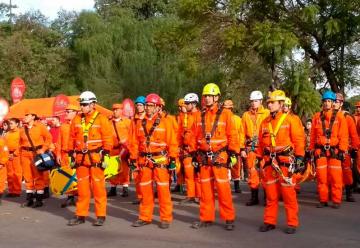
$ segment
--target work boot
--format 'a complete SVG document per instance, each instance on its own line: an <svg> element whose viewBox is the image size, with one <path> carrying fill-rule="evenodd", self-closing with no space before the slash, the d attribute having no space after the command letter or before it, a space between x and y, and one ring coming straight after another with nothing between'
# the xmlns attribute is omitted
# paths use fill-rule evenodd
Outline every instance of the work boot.
<svg viewBox="0 0 360 248"><path fill-rule="evenodd" d="M135 205L139 205L140 204L140 200L138 199L135 200L131 202L133 203L131 204Z"/></svg>
<svg viewBox="0 0 360 248"><path fill-rule="evenodd" d="M34 203L34 194L32 193L27 193L26 196L26 202L22 204L21 203L21 207L32 207Z"/></svg>
<svg viewBox="0 0 360 248"><path fill-rule="evenodd" d="M338 203L333 203L331 207L335 209L339 209L340 208L340 204Z"/></svg>
<svg viewBox="0 0 360 248"><path fill-rule="evenodd" d="M171 192L176 193L181 191L181 187L178 183L171 191Z"/></svg>
<svg viewBox="0 0 360 248"><path fill-rule="evenodd" d="M239 180L235 180L234 183L234 192L237 193L241 193L242 192L240 188L240 181Z"/></svg>
<svg viewBox="0 0 360 248"><path fill-rule="evenodd" d="M234 223L235 222L231 220L227 220L225 226L225 230L229 231L233 231L235 227Z"/></svg>
<svg viewBox="0 0 360 248"><path fill-rule="evenodd" d="M128 197L129 195L129 191L127 186L124 186L123 189L123 191L121 195L123 197Z"/></svg>
<svg viewBox="0 0 360 248"><path fill-rule="evenodd" d="M45 194L36 194L35 197L36 200L32 207L35 208L42 207L43 205L43 200L42 202L44 195Z"/></svg>
<svg viewBox="0 0 360 248"><path fill-rule="evenodd" d="M276 228L276 226L272 224L268 224L267 223L263 224L261 227L260 225L259 231L262 232L267 232Z"/></svg>
<svg viewBox="0 0 360 248"><path fill-rule="evenodd" d="M319 208L323 208L328 206L328 203L326 202L322 202L318 203L316 207Z"/></svg>
<svg viewBox="0 0 360 248"><path fill-rule="evenodd" d="M351 187L350 185L346 185L345 187L346 201L349 202L355 202L355 199L352 195Z"/></svg>
<svg viewBox="0 0 360 248"><path fill-rule="evenodd" d="M251 189L251 197L249 201L247 203L246 201L246 206L250 206L257 205L259 204L258 193L258 189Z"/></svg>
<svg viewBox="0 0 360 248"><path fill-rule="evenodd" d="M73 226L85 223L85 217L83 216L75 216L75 217L69 220L68 225L69 226Z"/></svg>
<svg viewBox="0 0 360 248"><path fill-rule="evenodd" d="M140 220L142 219L139 219L135 221L132 225L134 227L139 227L150 224L151 222Z"/></svg>
<svg viewBox="0 0 360 248"><path fill-rule="evenodd" d="M95 226L103 226L103 225L105 221L105 217L103 216L98 216L96 220L92 225Z"/></svg>
<svg viewBox="0 0 360 248"><path fill-rule="evenodd" d="M107 194L107 197L113 197L117 196L117 191L116 186L114 186L116 187L112 186Z"/></svg>
<svg viewBox="0 0 360 248"><path fill-rule="evenodd" d="M43 198L41 199L46 199L50 197L50 192L49 187L45 187L44 189Z"/></svg>
<svg viewBox="0 0 360 248"><path fill-rule="evenodd" d="M170 222L166 221L161 221L159 227L162 229L168 229L170 226Z"/></svg>
<svg viewBox="0 0 360 248"><path fill-rule="evenodd" d="M214 223L211 221L198 221L200 222L196 222L192 223L192 226L191 227L195 229L205 228L210 226Z"/></svg>
<svg viewBox="0 0 360 248"><path fill-rule="evenodd" d="M74 206L76 205L75 198L73 195L69 195L71 196L68 196L66 200L61 204L61 208L64 208L68 206Z"/></svg>
<svg viewBox="0 0 360 248"><path fill-rule="evenodd" d="M296 227L292 226L288 226L285 230L284 232L287 234L292 234L296 233Z"/></svg>
<svg viewBox="0 0 360 248"><path fill-rule="evenodd" d="M188 197L186 198L182 200L181 200L179 204L182 205L190 204L193 203L197 203L194 197Z"/></svg>

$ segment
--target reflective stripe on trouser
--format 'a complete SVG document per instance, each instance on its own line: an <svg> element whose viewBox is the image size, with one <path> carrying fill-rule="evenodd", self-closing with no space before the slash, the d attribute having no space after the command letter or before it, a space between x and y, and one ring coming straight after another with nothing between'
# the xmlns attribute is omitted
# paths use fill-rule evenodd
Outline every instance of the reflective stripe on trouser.
<svg viewBox="0 0 360 248"><path fill-rule="evenodd" d="M91 190L92 190L95 202L95 216L106 216L107 198L105 183L104 171L100 168L96 167L89 167L81 166L76 169L76 173L78 181L78 186L77 184L78 192L78 199L76 205L76 216L88 216L91 196Z"/></svg>
<svg viewBox="0 0 360 248"><path fill-rule="evenodd" d="M195 172L194 168L192 165L192 159L191 157L187 157L183 159L183 163L185 175L185 180L187 195L187 197L200 197L201 195L201 188L199 179Z"/></svg>
<svg viewBox="0 0 360 248"><path fill-rule="evenodd" d="M9 193L20 194L21 194L22 184L22 169L20 161L20 157L16 156L10 161L6 164L7 171L7 175L8 189Z"/></svg>
<svg viewBox="0 0 360 248"><path fill-rule="evenodd" d="M0 168L0 194L2 194L3 193L5 189L5 185L7 178L7 170L5 166L4 166Z"/></svg>
<svg viewBox="0 0 360 248"><path fill-rule="evenodd" d="M236 165L233 166L233 168L231 168L231 176L232 180L237 181L235 180L240 180L241 178L241 172L242 166L242 162L240 157L237 157L237 161Z"/></svg>
<svg viewBox="0 0 360 248"><path fill-rule="evenodd" d="M125 160L121 160L121 167L122 169L120 173L110 180L110 182L112 186L121 185L129 185L130 183L130 169L127 161Z"/></svg>
<svg viewBox="0 0 360 248"><path fill-rule="evenodd" d="M345 156L345 160L342 164L343 180L343 184L346 185L352 185L353 183L352 165L352 160L350 154L346 154Z"/></svg>
<svg viewBox="0 0 360 248"><path fill-rule="evenodd" d="M39 193L43 193L43 192L45 185L44 176L44 172L39 171L35 166L33 162L34 158L32 153L30 152L22 152L21 157L21 163L23 172L23 176L25 180L26 190L27 193L34 193L35 191L39 191Z"/></svg>
<svg viewBox="0 0 360 248"><path fill-rule="evenodd" d="M136 193L137 199L142 199L141 191L140 186L140 172L138 171L133 171L132 174L132 176L134 180Z"/></svg>
<svg viewBox="0 0 360 248"><path fill-rule="evenodd" d="M294 186L291 185L284 182L273 168L272 166L266 166L264 169L264 181L263 185L265 189L266 195L266 206L264 210L264 223L276 225L277 221L279 202L279 194L281 193L283 199L286 215L287 225L296 227L299 225L298 214L298 205L296 192ZM288 174L288 167L281 167L282 171L286 177Z"/></svg>
<svg viewBox="0 0 360 248"><path fill-rule="evenodd" d="M342 172L341 161L333 158L322 157L316 160L316 168L317 186L319 197L319 202L327 202L329 199L329 184L331 188L331 198L334 203L341 203L342 195Z"/></svg>
<svg viewBox="0 0 360 248"><path fill-rule="evenodd" d="M218 194L219 207L220 215L221 219L226 220L235 220L235 212L232 199L231 188L229 179L228 174L228 169L223 167L207 166L202 166L200 170L201 189L200 208L200 221L215 221L215 202L214 185Z"/></svg>
<svg viewBox="0 0 360 248"><path fill-rule="evenodd" d="M248 184L251 189L258 189L259 187L260 181L259 172L256 168L255 164L256 160L256 154L253 152L249 152L246 159L248 170Z"/></svg>
<svg viewBox="0 0 360 248"><path fill-rule="evenodd" d="M167 168L154 168L153 170L147 167L143 167L140 172L140 186L142 197L139 208L139 219L148 222L152 221L153 215L154 204L153 181L155 181L157 186L157 191L159 203L160 215L160 221L172 221L173 217L172 216L173 205L171 199L169 184L170 177Z"/></svg>

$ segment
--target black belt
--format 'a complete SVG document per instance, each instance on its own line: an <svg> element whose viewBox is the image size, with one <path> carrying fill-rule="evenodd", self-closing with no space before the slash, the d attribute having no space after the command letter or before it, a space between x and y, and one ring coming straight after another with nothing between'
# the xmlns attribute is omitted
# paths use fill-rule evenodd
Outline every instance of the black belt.
<svg viewBox="0 0 360 248"><path fill-rule="evenodd" d="M151 152L153 153L147 152L140 152L139 156L140 155L142 157L146 157L150 158L156 156L163 156L167 155L167 151L165 150L158 152Z"/></svg>
<svg viewBox="0 0 360 248"><path fill-rule="evenodd" d="M41 146L43 145L38 145L40 146L30 147L21 147L22 150L35 152L43 147Z"/></svg>
<svg viewBox="0 0 360 248"><path fill-rule="evenodd" d="M264 155L268 155L275 154L277 156L289 156L293 154L293 148L291 147L287 148L289 149L285 149L281 151L272 153L272 152L269 151L271 150L265 149L263 153Z"/></svg>
<svg viewBox="0 0 360 248"><path fill-rule="evenodd" d="M75 150L75 153L80 154L82 154L82 158L80 164L76 164L75 167L78 167L83 166L84 161L85 159L85 155L88 155L89 157L90 162L91 166L96 167L103 168L101 167L102 163L94 163L92 157L91 158L91 153L98 153L104 149L102 147L98 147L98 148L90 150L86 149L80 150Z"/></svg>
<svg viewBox="0 0 360 248"><path fill-rule="evenodd" d="M338 146L323 145L317 144L315 145L315 149L320 149L320 153L316 158L324 157L328 157L332 158L339 159L337 153L336 153L339 149L338 150ZM330 155L331 156L327 156L327 151L329 151Z"/></svg>
<svg viewBox="0 0 360 248"><path fill-rule="evenodd" d="M221 164L217 162L216 163L216 159L222 151L223 152L224 152L228 150L228 148L229 147L225 146L216 151L215 152L210 150L211 151L198 150L198 153L201 157L202 158L200 162L201 165L208 165L208 159L210 159L212 164L219 167L227 167L227 164Z"/></svg>
<svg viewBox="0 0 360 248"><path fill-rule="evenodd" d="M98 153L104 149L102 147L98 147L98 148L90 150L88 149L79 150L75 150L76 153L79 154L95 153Z"/></svg>

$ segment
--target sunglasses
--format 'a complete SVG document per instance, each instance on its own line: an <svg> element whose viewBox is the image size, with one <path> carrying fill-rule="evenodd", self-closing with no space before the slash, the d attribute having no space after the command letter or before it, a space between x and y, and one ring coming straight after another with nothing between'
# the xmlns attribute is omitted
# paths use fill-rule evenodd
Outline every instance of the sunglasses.
<svg viewBox="0 0 360 248"><path fill-rule="evenodd" d="M90 105L90 103L80 103L81 108L82 107L85 107Z"/></svg>
<svg viewBox="0 0 360 248"><path fill-rule="evenodd" d="M183 104L187 105L191 104L191 102L186 102Z"/></svg>
<svg viewBox="0 0 360 248"><path fill-rule="evenodd" d="M146 104L145 107L155 107L155 104Z"/></svg>

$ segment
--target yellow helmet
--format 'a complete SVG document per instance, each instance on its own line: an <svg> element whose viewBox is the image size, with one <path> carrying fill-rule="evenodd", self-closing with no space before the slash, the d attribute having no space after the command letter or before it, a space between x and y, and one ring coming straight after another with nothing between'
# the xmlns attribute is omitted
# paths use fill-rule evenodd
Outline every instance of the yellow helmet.
<svg viewBox="0 0 360 248"><path fill-rule="evenodd" d="M225 100L223 106L225 108L231 109L234 108L234 105L232 100Z"/></svg>
<svg viewBox="0 0 360 248"><path fill-rule="evenodd" d="M203 89L202 95L209 95L216 96L221 94L220 90L218 86L219 85L217 85L213 83L208 83L210 84L206 84Z"/></svg>
<svg viewBox="0 0 360 248"><path fill-rule="evenodd" d="M185 102L183 98L180 98L178 101L178 106L181 107L185 106Z"/></svg>
<svg viewBox="0 0 360 248"><path fill-rule="evenodd" d="M285 91L280 90L276 90L274 91L269 93L268 97L267 102L278 101L285 101L286 97L285 93L283 92Z"/></svg>
<svg viewBox="0 0 360 248"><path fill-rule="evenodd" d="M291 106L292 104L292 102L290 98L286 97L285 100L284 104L288 106Z"/></svg>

